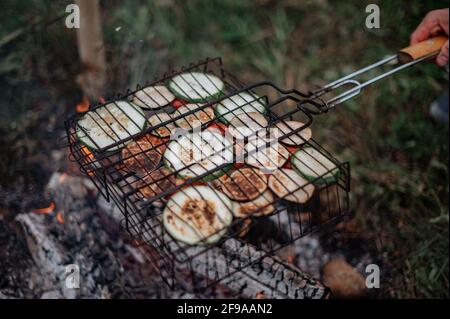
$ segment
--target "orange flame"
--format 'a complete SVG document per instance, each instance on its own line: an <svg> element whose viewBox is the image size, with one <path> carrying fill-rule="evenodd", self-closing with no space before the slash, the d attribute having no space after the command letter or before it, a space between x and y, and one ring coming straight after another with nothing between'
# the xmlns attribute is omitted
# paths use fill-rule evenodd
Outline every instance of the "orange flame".
<svg viewBox="0 0 450 319"><path fill-rule="evenodd" d="M293 264L294 262L294 256L292 255L288 255L287 260L288 263Z"/></svg>
<svg viewBox="0 0 450 319"><path fill-rule="evenodd" d="M62 214L60 210L58 213L57 211L56 218L56 219L60 224L64 224L64 219Z"/></svg>
<svg viewBox="0 0 450 319"><path fill-rule="evenodd" d="M48 207L36 209L31 211L32 213L41 214L49 214L49 215L53 213L56 207L56 204L52 201Z"/></svg>
<svg viewBox="0 0 450 319"><path fill-rule="evenodd" d="M89 162L95 161L95 158L91 151L85 146L84 145L81 149L81 151L84 155L85 159L84 159L86 163L91 163ZM94 172L92 170L88 170L87 172L89 176L93 176L94 174Z"/></svg>
<svg viewBox="0 0 450 319"><path fill-rule="evenodd" d="M255 296L255 299L263 299L265 298L264 293L264 291L259 291L261 292L257 292Z"/></svg>
<svg viewBox="0 0 450 319"><path fill-rule="evenodd" d="M90 104L89 99L85 96L83 96L83 98L82 102L76 105L76 112L79 113L83 113L88 111L89 109Z"/></svg>
<svg viewBox="0 0 450 319"><path fill-rule="evenodd" d="M59 211L56 213L55 214L56 205L54 201L52 201L48 207L31 210L32 213L39 214L43 214L53 216L60 224L64 224L64 219L61 211Z"/></svg>

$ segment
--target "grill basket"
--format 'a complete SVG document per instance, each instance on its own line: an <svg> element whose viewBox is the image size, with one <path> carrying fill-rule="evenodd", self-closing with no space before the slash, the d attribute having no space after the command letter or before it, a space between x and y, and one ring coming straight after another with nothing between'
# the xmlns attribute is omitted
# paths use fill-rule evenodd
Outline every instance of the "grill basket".
<svg viewBox="0 0 450 319"><path fill-rule="evenodd" d="M138 150L125 155L121 150L135 141L149 139L154 136L157 129L172 124L189 116L197 116L198 112L238 93L248 92L265 100L269 126L283 121L294 120L301 121L305 125L286 134L279 135L280 140L291 137L310 126L314 115L322 113L326 105L319 96L311 93L305 94L295 90L286 91L269 82L261 82L247 87L231 74L224 70L220 58L207 59L168 73L161 78L100 104L92 106L88 112L76 114L65 122L71 158L79 164L81 171L89 177L108 201L112 199L123 215L122 226L145 252L149 262L154 266L168 285L183 284L198 290L207 288L252 265L305 235L341 221L349 212L350 164L340 162L313 139L308 140L302 147L310 147L334 164L339 173L332 182L318 183L328 172L307 183L316 185L314 193L306 203L298 204L276 196L263 207L257 207L244 218L234 218L219 241L213 244L207 244L207 237L196 245L188 245L173 238L163 226L162 217L164 208L171 194L183 191L188 186L202 184L211 185L231 174L243 164L234 165L230 170L230 165L222 165L199 176L182 180L178 179L180 171L173 171L157 180L150 178L150 174L156 169L165 165L161 162L157 167L149 168L147 164L148 157L155 152L163 153L170 139L151 140L148 149L140 146ZM94 114L105 105L122 100L128 100L148 86L166 85L169 79L184 72L202 72L215 75L225 84L221 97L199 106L196 110L175 117L156 126L149 125L141 132L127 137L104 148L93 149L80 142L77 122L88 114ZM144 191L154 184L172 176L176 177L176 181L162 191L150 196ZM143 110L146 117L177 111L169 100L160 110ZM219 119L215 118L202 122L202 129L216 127ZM256 212L265 210L270 205L272 213L256 218ZM213 174L223 177L204 183L204 178ZM304 189L308 185L298 185L297 189L288 194ZM238 143L233 140L233 151ZM109 151L117 146L118 151ZM102 125L109 126L107 120Z"/></svg>

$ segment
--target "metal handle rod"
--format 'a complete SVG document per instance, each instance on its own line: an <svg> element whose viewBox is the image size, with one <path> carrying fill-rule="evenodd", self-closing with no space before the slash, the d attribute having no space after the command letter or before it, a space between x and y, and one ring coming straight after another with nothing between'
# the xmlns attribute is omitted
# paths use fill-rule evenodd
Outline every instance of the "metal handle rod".
<svg viewBox="0 0 450 319"><path fill-rule="evenodd" d="M397 59L397 55L392 55L375 63L361 69L331 82L324 86L320 89L314 92L319 92L326 91L333 88L338 84L359 75L367 72L380 66L384 65Z"/></svg>
<svg viewBox="0 0 450 319"><path fill-rule="evenodd" d="M401 65L391 70L390 70L362 83L356 81L352 82L356 84L356 86L325 102L327 103L329 109L337 105L352 98L360 93L362 89L378 81L398 72L409 67L421 62L429 59L436 56L436 52L431 54L423 57L413 61Z"/></svg>
<svg viewBox="0 0 450 319"><path fill-rule="evenodd" d="M325 104L325 110L328 110L360 94L362 89L378 81L409 67L429 59L436 56L439 52L434 52L427 55L407 63L399 65L395 68L378 75L362 83L354 79L357 76L387 64L394 62L398 63L398 55L389 56L379 61L354 72L329 83L321 88L312 92L311 95L312 98L318 98L345 85L352 85L353 87L330 99L322 102Z"/></svg>

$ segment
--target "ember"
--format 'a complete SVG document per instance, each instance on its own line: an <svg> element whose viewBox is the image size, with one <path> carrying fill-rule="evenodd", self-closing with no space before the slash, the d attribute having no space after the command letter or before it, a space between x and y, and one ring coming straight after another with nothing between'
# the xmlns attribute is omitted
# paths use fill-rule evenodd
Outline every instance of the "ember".
<svg viewBox="0 0 450 319"><path fill-rule="evenodd" d="M65 223L64 222L64 220L63 215L61 211L56 212L56 205L54 201L52 201L48 207L31 210L31 213L39 214L43 214L48 215L55 219L61 224ZM61 178L64 175L61 175L60 180Z"/></svg>
<svg viewBox="0 0 450 319"><path fill-rule="evenodd" d="M49 206L48 206L44 208L35 209L31 211L32 213L39 214L46 214L50 215L54 213L56 206L56 204L52 201Z"/></svg>
<svg viewBox="0 0 450 319"><path fill-rule="evenodd" d="M81 152L84 156L84 160L86 164L88 164L96 160L95 159L95 158L91 151L85 146L84 145L81 149ZM94 173L90 168L89 170L88 168L87 173L89 176L93 176L94 174Z"/></svg>
<svg viewBox="0 0 450 319"><path fill-rule="evenodd" d="M79 113L83 113L88 111L89 109L90 103L87 97L85 96L84 95L82 102L76 105L76 112Z"/></svg>

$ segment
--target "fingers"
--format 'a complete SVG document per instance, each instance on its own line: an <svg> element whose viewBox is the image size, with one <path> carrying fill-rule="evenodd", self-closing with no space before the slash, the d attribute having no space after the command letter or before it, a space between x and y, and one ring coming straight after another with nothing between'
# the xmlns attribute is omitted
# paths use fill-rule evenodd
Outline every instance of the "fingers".
<svg viewBox="0 0 450 319"><path fill-rule="evenodd" d="M444 66L448 63L449 59L449 42L447 39L447 41L442 48L437 58L436 59L436 63L440 66Z"/></svg>
<svg viewBox="0 0 450 319"><path fill-rule="evenodd" d="M427 39L431 36L431 29L436 27L438 24L437 25L436 15L435 11L430 11L425 17L416 29L412 34L410 39L411 45L413 45L419 42L423 41Z"/></svg>
<svg viewBox="0 0 450 319"><path fill-rule="evenodd" d="M436 34L440 32L445 32L448 36L449 28L448 24L449 22L449 9L441 9L439 10L435 10L428 13L423 20L412 34L410 40L411 46L419 42L423 41Z"/></svg>

